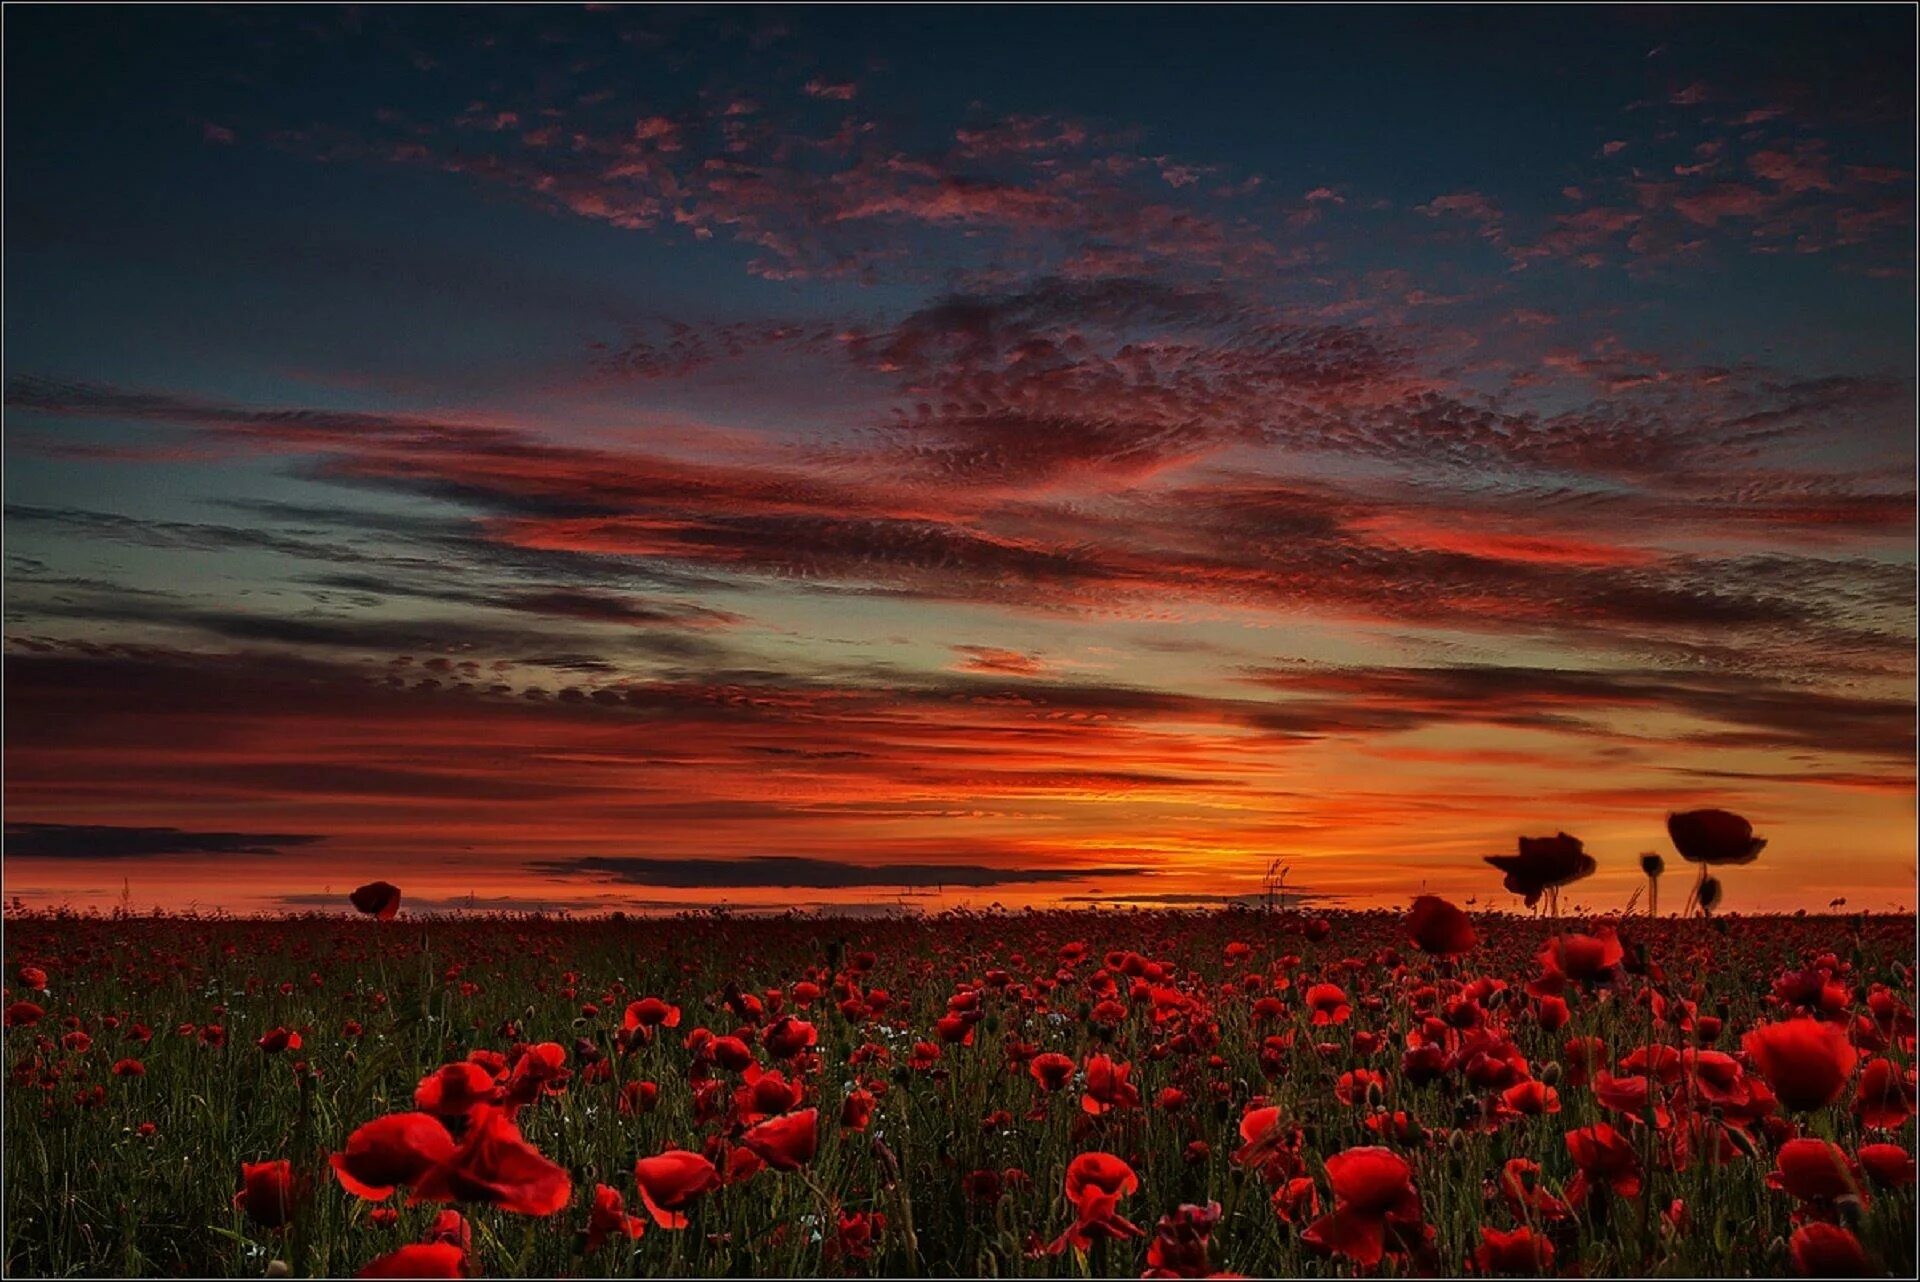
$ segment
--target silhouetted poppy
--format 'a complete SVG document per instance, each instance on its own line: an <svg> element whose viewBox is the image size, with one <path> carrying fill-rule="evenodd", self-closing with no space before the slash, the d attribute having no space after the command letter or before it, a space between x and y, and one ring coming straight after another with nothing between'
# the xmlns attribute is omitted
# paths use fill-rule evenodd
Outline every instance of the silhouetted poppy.
<svg viewBox="0 0 1920 1282"><path fill-rule="evenodd" d="M1783 1106L1791 1111L1806 1111L1830 1105L1842 1095L1858 1057L1842 1026L1804 1018L1757 1026L1744 1036L1742 1046Z"/></svg>
<svg viewBox="0 0 1920 1282"><path fill-rule="evenodd" d="M1668 832L1677 851L1689 862L1711 865L1743 865L1755 861L1767 843L1764 839L1755 837L1750 823L1739 815L1720 809L1703 809L1670 814L1667 819Z"/></svg>
<svg viewBox="0 0 1920 1282"><path fill-rule="evenodd" d="M1552 837L1518 838L1518 854L1485 856L1485 861L1505 873L1503 884L1508 891L1522 895L1529 908L1537 903L1542 894L1591 875L1597 868L1597 862L1584 852L1583 844L1577 839L1563 832Z"/></svg>
<svg viewBox="0 0 1920 1282"><path fill-rule="evenodd" d="M349 898L355 908L362 913L375 917L380 920L391 920L397 913L401 898L400 888L384 881L375 881L359 887L350 893Z"/></svg>

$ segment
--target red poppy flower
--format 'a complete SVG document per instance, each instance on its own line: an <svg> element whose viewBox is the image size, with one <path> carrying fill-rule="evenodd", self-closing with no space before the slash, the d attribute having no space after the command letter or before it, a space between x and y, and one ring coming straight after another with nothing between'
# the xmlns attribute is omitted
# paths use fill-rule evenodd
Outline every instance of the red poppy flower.
<svg viewBox="0 0 1920 1282"><path fill-rule="evenodd" d="M864 1131L867 1127L877 1102L873 1094L861 1088L854 1088L848 1095L843 1103L839 1124L847 1130Z"/></svg>
<svg viewBox="0 0 1920 1282"><path fill-rule="evenodd" d="M1452 956L1469 952L1477 945L1478 937L1467 914L1452 903L1433 895L1421 895L1414 900L1406 920L1407 933L1414 943L1424 951L1438 956Z"/></svg>
<svg viewBox="0 0 1920 1282"><path fill-rule="evenodd" d="M1579 1171L1568 1191L1569 1201L1578 1205L1589 1191L1597 1192L1602 1183L1623 1197L1631 1198L1638 1194L1641 1183L1641 1169L1637 1153L1631 1141L1605 1122L1567 1132L1565 1143Z"/></svg>
<svg viewBox="0 0 1920 1282"><path fill-rule="evenodd" d="M369 1263L355 1275L361 1278L458 1278L466 1276L466 1252L459 1247L443 1243L423 1243L404 1246Z"/></svg>
<svg viewBox="0 0 1920 1282"><path fill-rule="evenodd" d="M1915 1085L1898 1066L1882 1056L1870 1061L1862 1072L1855 1097L1854 1112L1863 1125L1877 1129L1892 1130L1901 1126L1915 1113Z"/></svg>
<svg viewBox="0 0 1920 1282"><path fill-rule="evenodd" d="M1328 983L1320 983L1307 988L1304 1000L1312 1015L1313 1026L1339 1025L1347 1022L1351 1014L1351 1007L1344 991L1336 985Z"/></svg>
<svg viewBox="0 0 1920 1282"><path fill-rule="evenodd" d="M1776 1165L1767 1178L1768 1186L1784 1191L1800 1201L1832 1202L1846 1196L1863 1194L1864 1186L1860 1170L1840 1147L1826 1141L1809 1138L1795 1138L1782 1145L1776 1156Z"/></svg>
<svg viewBox="0 0 1920 1282"><path fill-rule="evenodd" d="M1046 1052L1034 1057L1029 1066L1029 1073L1044 1090L1054 1092L1063 1088L1072 1078L1077 1070L1077 1064L1071 1057L1055 1052Z"/></svg>
<svg viewBox="0 0 1920 1282"><path fill-rule="evenodd" d="M299 1034L282 1027L276 1027L260 1037L256 1043L261 1051L268 1054L278 1054L288 1050L298 1050L302 1048L303 1043Z"/></svg>
<svg viewBox="0 0 1920 1282"><path fill-rule="evenodd" d="M34 991L45 992L48 987L48 976L46 971L42 968L34 966L21 966L18 972L19 981L23 987Z"/></svg>
<svg viewBox="0 0 1920 1282"><path fill-rule="evenodd" d="M1899 1145L1888 1143L1877 1143L1863 1146L1858 1150L1857 1159L1875 1184L1883 1188L1899 1188L1914 1184L1916 1177L1916 1164L1912 1155Z"/></svg>
<svg viewBox="0 0 1920 1282"><path fill-rule="evenodd" d="M590 1253L597 1250L611 1235L621 1234L633 1240L641 1237L644 1231L644 1221L626 1213L622 1195L615 1189L604 1184L596 1184L585 1235L584 1249Z"/></svg>
<svg viewBox="0 0 1920 1282"><path fill-rule="evenodd" d="M303 1182L295 1178L290 1160L280 1159L257 1163L247 1163L242 1165L242 1186L234 1196L233 1205L244 1212L250 1220L264 1228L275 1229L284 1226L292 1219L296 1203L304 1191Z"/></svg>
<svg viewBox="0 0 1920 1282"><path fill-rule="evenodd" d="M438 1118L426 1112L413 1112L387 1115L362 1125L351 1134L343 1151L330 1155L330 1163L343 1188L366 1200L382 1201L391 1196L397 1186L411 1186L431 1169L450 1159L456 1147L452 1137Z"/></svg>
<svg viewBox="0 0 1920 1282"><path fill-rule="evenodd" d="M1534 1116L1559 1112L1561 1107L1558 1092L1536 1079L1526 1079L1508 1088L1502 1095L1502 1103L1508 1108L1522 1115Z"/></svg>
<svg viewBox="0 0 1920 1282"><path fill-rule="evenodd" d="M1595 936L1573 933L1557 935L1549 941L1538 956L1539 964L1550 974L1585 984L1607 977L1624 958L1624 949L1612 928L1604 928Z"/></svg>
<svg viewBox="0 0 1920 1282"><path fill-rule="evenodd" d="M1419 1224L1420 1202L1411 1182L1412 1169L1404 1159L1386 1148L1368 1146L1348 1149L1327 1159L1326 1168L1335 1196L1334 1209L1303 1232L1302 1241L1315 1249L1341 1255L1365 1268L1378 1264L1386 1252L1389 1224Z"/></svg>
<svg viewBox="0 0 1920 1282"><path fill-rule="evenodd" d="M837 1213L836 1235L828 1245L832 1256L855 1261L863 1261L870 1258L875 1244L885 1227L887 1218L883 1213L862 1211L850 1213L843 1210Z"/></svg>
<svg viewBox="0 0 1920 1282"><path fill-rule="evenodd" d="M456 1202L488 1205L516 1213L537 1216L551 1215L566 1206L572 1186L566 1171L540 1154L523 1136L504 1111L488 1109L473 1118L468 1135L451 1156L419 1179L412 1197L413 1202Z"/></svg>
<svg viewBox="0 0 1920 1282"><path fill-rule="evenodd" d="M1192 1204L1182 1204L1175 1213L1160 1218L1147 1252L1147 1278L1206 1278L1214 1273L1209 1259L1210 1235L1221 1218L1222 1210L1219 1202L1210 1202L1204 1207Z"/></svg>
<svg viewBox="0 0 1920 1282"><path fill-rule="evenodd" d="M115 1062L111 1071L115 1076L126 1077L144 1076L146 1071L144 1065L140 1060L129 1058L124 1058Z"/></svg>
<svg viewBox="0 0 1920 1282"><path fill-rule="evenodd" d="M1801 1018L1756 1027L1744 1036L1743 1047L1782 1105L1790 1111L1807 1111L1829 1105L1841 1096L1858 1058L1842 1026Z"/></svg>
<svg viewBox="0 0 1920 1282"><path fill-rule="evenodd" d="M373 916L380 920L391 920L397 913L402 895L399 888L385 881L375 881L359 887L348 896L354 907L362 913Z"/></svg>
<svg viewBox="0 0 1920 1282"><path fill-rule="evenodd" d="M45 1015L44 1009L34 1002L22 1000L12 1003L6 1009L4 1019L6 1027L30 1026L38 1023Z"/></svg>
<svg viewBox="0 0 1920 1282"><path fill-rule="evenodd" d="M1486 1274L1513 1274L1541 1276L1550 1272L1554 1256L1554 1249L1551 1241L1525 1226L1506 1232L1483 1225L1480 1230L1482 1241L1473 1254L1475 1265L1479 1272Z"/></svg>
<svg viewBox="0 0 1920 1282"><path fill-rule="evenodd" d="M1690 862L1712 865L1743 865L1753 862L1767 843L1764 839L1755 837L1750 822L1738 815L1721 809L1703 809L1671 814L1666 818L1669 833L1675 847L1684 859Z"/></svg>
<svg viewBox="0 0 1920 1282"><path fill-rule="evenodd" d="M688 1221L682 1212L694 1201L720 1184L719 1172L710 1160L698 1154L679 1150L671 1150L650 1158L640 1159L635 1166L635 1179L644 1204L656 1224L663 1229L683 1229Z"/></svg>
<svg viewBox="0 0 1920 1282"><path fill-rule="evenodd" d="M463 1061L445 1065L423 1078L416 1089L414 1098L417 1108L442 1118L464 1118L497 1102L499 1093L494 1075L478 1063Z"/></svg>
<svg viewBox="0 0 1920 1282"><path fill-rule="evenodd" d="M749 1128L740 1139L745 1146L777 1170L790 1171L797 1170L812 1160L816 1153L818 1144L817 1109L808 1109L769 1119Z"/></svg>
<svg viewBox="0 0 1920 1282"><path fill-rule="evenodd" d="M813 1025L790 1016L785 1016L768 1027L762 1035L762 1042L775 1057L781 1059L790 1059L817 1043L817 1031Z"/></svg>
<svg viewBox="0 0 1920 1282"><path fill-rule="evenodd" d="M1862 1246L1852 1232L1838 1225L1822 1222L1811 1222L1796 1230L1789 1241L1789 1249L1797 1274L1809 1277L1847 1278L1868 1276L1875 1272Z"/></svg>
<svg viewBox="0 0 1920 1282"><path fill-rule="evenodd" d="M1056 1254L1069 1247L1086 1251L1096 1237L1144 1237L1143 1231L1117 1213L1118 1200L1137 1191L1140 1185L1137 1175L1125 1161L1104 1151L1078 1154L1069 1164L1064 1181L1065 1196L1076 1206L1077 1220L1049 1249Z"/></svg>
<svg viewBox="0 0 1920 1282"><path fill-rule="evenodd" d="M1131 1063L1117 1062L1107 1055L1092 1055L1086 1062L1087 1087L1081 1102L1083 1110L1088 1114L1099 1115L1115 1108L1130 1108L1138 1105L1140 1101L1139 1089L1130 1083Z"/></svg>
<svg viewBox="0 0 1920 1282"><path fill-rule="evenodd" d="M626 1007L623 1019L623 1029L630 1031L642 1028L650 1029L658 1027L674 1028L679 1026L681 1019L681 1008L656 997L651 996L631 1003Z"/></svg>
<svg viewBox="0 0 1920 1282"><path fill-rule="evenodd" d="M1529 908L1537 903L1542 894L1591 875L1597 870L1597 862L1584 852L1582 843L1564 832L1553 837L1519 838L1517 855L1486 856L1484 860L1505 873L1503 884L1509 892L1522 895Z"/></svg>

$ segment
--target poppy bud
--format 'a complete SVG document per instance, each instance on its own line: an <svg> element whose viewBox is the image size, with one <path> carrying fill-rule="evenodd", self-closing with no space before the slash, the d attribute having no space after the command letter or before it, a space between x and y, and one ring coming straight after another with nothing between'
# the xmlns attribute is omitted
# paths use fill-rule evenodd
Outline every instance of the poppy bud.
<svg viewBox="0 0 1920 1282"><path fill-rule="evenodd" d="M1368 1082L1366 1090L1366 1096L1367 1104L1374 1109L1381 1106L1384 1100L1384 1093L1378 1081Z"/></svg>
<svg viewBox="0 0 1920 1282"><path fill-rule="evenodd" d="M1646 852L1640 855L1639 863L1644 874L1650 878L1658 878L1663 874L1665 866L1663 857L1656 852Z"/></svg>
<svg viewBox="0 0 1920 1282"><path fill-rule="evenodd" d="M290 1277L292 1272L291 1268L287 1261L276 1258L269 1262L266 1269L266 1276L270 1278L283 1278Z"/></svg>
<svg viewBox="0 0 1920 1282"><path fill-rule="evenodd" d="M1722 886L1717 878L1710 876L1702 881L1698 893L1698 900L1703 914L1710 916L1719 904L1722 896Z"/></svg>
<svg viewBox="0 0 1920 1282"><path fill-rule="evenodd" d="M1850 1228L1858 1228L1864 1215L1864 1205L1858 1196L1849 1194L1836 1199L1834 1205L1842 1222Z"/></svg>
<svg viewBox="0 0 1920 1282"><path fill-rule="evenodd" d="M1550 1061L1542 1069L1539 1076L1542 1083L1547 1086L1552 1087L1557 1085L1561 1079L1563 1071L1558 1061Z"/></svg>
<svg viewBox="0 0 1920 1282"><path fill-rule="evenodd" d="M358 1062L356 1052L350 1048L344 1052L342 1057L344 1065L349 1068L356 1067Z"/></svg>
<svg viewBox="0 0 1920 1282"><path fill-rule="evenodd" d="M1450 1132L1448 1138L1448 1146L1454 1153L1464 1153L1468 1146L1468 1138L1466 1132L1457 1129Z"/></svg>

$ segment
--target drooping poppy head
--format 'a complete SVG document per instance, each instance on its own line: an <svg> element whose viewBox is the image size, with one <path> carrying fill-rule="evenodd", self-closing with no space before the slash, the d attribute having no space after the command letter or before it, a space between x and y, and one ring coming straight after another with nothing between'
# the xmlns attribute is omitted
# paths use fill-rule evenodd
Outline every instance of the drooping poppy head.
<svg viewBox="0 0 1920 1282"><path fill-rule="evenodd" d="M684 1229L687 1221L683 1211L699 1197L720 1185L719 1172L712 1162L699 1154L678 1150L671 1150L653 1157L641 1159L635 1164L635 1179L644 1204L656 1224L663 1229Z"/></svg>
<svg viewBox="0 0 1920 1282"><path fill-rule="evenodd" d="M361 913L375 917L380 920L390 920L394 918L400 905L401 895L399 888L385 881L375 881L356 888L349 896L351 903Z"/></svg>
<svg viewBox="0 0 1920 1282"><path fill-rule="evenodd" d="M1518 854L1486 856L1484 860L1505 873L1503 884L1509 892L1522 895L1530 907L1548 890L1558 888L1592 875L1597 869L1597 863L1592 856L1585 854L1582 842L1563 832L1552 837L1518 838Z"/></svg>
<svg viewBox="0 0 1920 1282"><path fill-rule="evenodd" d="M1722 809L1702 809L1668 815L1667 823L1670 836L1677 851L1689 862L1712 865L1743 865L1755 861L1767 843L1765 839L1754 836L1751 824L1743 817Z"/></svg>
<svg viewBox="0 0 1920 1282"><path fill-rule="evenodd" d="M1422 895L1415 898L1406 921L1407 932L1412 941L1425 952L1439 956L1455 956L1471 951L1477 945L1478 937L1467 914L1455 905L1436 896Z"/></svg>
<svg viewBox="0 0 1920 1282"><path fill-rule="evenodd" d="M357 1128L350 1136L343 1151L330 1155L330 1163L343 1187L360 1198L383 1202L397 1187L413 1185L431 1169L452 1157L456 1146L451 1135L438 1118L426 1112L409 1112L380 1117Z"/></svg>
<svg viewBox="0 0 1920 1282"><path fill-rule="evenodd" d="M1799 1018L1755 1027L1744 1036L1742 1046L1781 1104L1790 1111L1809 1111L1833 1103L1844 1091L1858 1057L1844 1027L1807 1018Z"/></svg>

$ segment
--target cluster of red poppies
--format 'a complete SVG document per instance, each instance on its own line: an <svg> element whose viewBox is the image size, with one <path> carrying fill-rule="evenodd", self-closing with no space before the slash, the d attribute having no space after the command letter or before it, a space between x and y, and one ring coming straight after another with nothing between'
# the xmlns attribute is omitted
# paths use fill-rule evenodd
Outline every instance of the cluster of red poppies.
<svg viewBox="0 0 1920 1282"><path fill-rule="evenodd" d="M274 1244L290 1244L302 1223L417 1224L411 1240L353 1262L367 1276L456 1276L527 1264L476 1251L474 1227L510 1216L567 1223L577 1259L675 1237L674 1268L701 1273L708 1250L735 1272L799 1268L977 1271L999 1207L1017 1207L1017 1252L992 1264L1014 1272L1085 1252L1095 1272L1202 1278L1229 1268L1517 1274L1677 1269L1700 1226L1736 1213L1716 1189L1740 1185L1739 1213L1779 1223L1779 1243L1740 1241L1747 1272L1868 1273L1911 1265L1916 1081L1911 919L1773 918L1764 933L1729 932L1725 919L1625 917L1580 922L1471 915L1442 898L1421 895L1404 913L963 914L874 925L803 918L568 923L526 918L476 924L207 923L201 928L245 980L159 1038L124 1006L125 993L177 994L197 967L154 919L17 918L6 1017L11 1084L47 1118L82 1127L109 1102L107 1081L153 1085L155 1074L252 1056L299 1091L337 1102L411 1094L409 1109L348 1115L349 1125L243 1163L233 1205ZM438 1002L480 1042L393 1080L373 1052L442 1044L416 1013ZM400 893L384 883L354 895L369 917L393 919ZM528 1024L570 1014L572 1043L529 1040ZM663 928L681 945L672 958L635 956ZM107 1068L95 1048L106 1037L130 1045ZM1565 859L1568 837L1520 856ZM352 1014L325 1029L306 1015L346 1007Z"/></svg>

